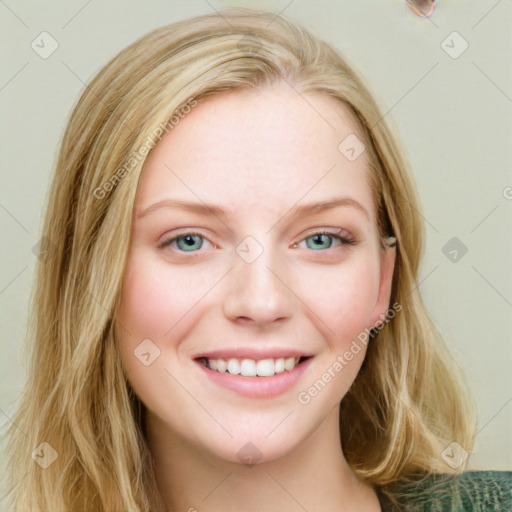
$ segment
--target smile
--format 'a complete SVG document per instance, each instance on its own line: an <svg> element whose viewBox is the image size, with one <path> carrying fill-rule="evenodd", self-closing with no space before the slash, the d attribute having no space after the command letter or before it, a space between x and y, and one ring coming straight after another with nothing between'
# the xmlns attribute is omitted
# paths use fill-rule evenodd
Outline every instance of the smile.
<svg viewBox="0 0 512 512"><path fill-rule="evenodd" d="M217 359L204 357L199 359L204 366L214 371L221 373L228 373L232 375L240 375L246 377L270 377L287 371L291 371L308 357L290 357L268 358L259 360L244 358L245 359L233 358L226 359L222 358Z"/></svg>
<svg viewBox="0 0 512 512"><path fill-rule="evenodd" d="M215 390L233 392L246 398L261 399L269 399L292 390L314 360L313 356L300 354L295 351L285 350L281 351L277 349L266 353L259 351L242 350L223 350L216 353L203 354L193 359L205 379L213 385Z"/></svg>

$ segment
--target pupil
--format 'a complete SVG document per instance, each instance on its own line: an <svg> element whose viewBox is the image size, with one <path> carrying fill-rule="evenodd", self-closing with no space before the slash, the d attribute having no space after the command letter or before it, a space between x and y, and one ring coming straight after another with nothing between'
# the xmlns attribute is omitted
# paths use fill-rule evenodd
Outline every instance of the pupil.
<svg viewBox="0 0 512 512"><path fill-rule="evenodd" d="M326 236L322 234L318 234L320 235L316 235L316 243L319 245L321 245L325 243L324 237Z"/></svg>

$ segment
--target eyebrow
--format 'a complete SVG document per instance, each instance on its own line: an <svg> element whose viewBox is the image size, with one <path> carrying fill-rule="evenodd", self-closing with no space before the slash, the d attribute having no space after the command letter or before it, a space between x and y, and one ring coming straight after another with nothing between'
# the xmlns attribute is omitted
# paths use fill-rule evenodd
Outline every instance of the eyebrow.
<svg viewBox="0 0 512 512"><path fill-rule="evenodd" d="M137 214L137 220L163 207L178 208L204 215L214 215L219 218L224 219L230 215L235 216L234 212L230 211L219 205L210 204L172 199L165 199L149 206ZM294 208L290 208L283 217L293 210L292 217L302 217L339 207L345 206L352 207L360 211L370 220L370 215L367 209L360 203L354 199L347 197L337 197L326 200L302 205Z"/></svg>

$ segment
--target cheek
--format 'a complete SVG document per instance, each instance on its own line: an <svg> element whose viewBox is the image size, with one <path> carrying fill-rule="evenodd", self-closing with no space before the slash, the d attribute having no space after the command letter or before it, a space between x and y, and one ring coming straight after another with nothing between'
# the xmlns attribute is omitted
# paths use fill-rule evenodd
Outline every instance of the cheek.
<svg viewBox="0 0 512 512"><path fill-rule="evenodd" d="M195 306L197 306L205 292L204 287L209 285L193 265L188 268L165 265L157 261L144 251L135 250L130 258L123 283L121 301L117 315L117 323L116 330L119 350L124 367L135 390L147 405L158 402L158 392L169 378L164 369L176 364L177 350L181 340L186 338ZM146 367L145 362L150 362Z"/></svg>
<svg viewBox="0 0 512 512"><path fill-rule="evenodd" d="M332 347L342 348L355 337L371 325L371 319L378 296L379 289L380 267L378 259L369 254L361 253L358 258L353 258L337 266L326 267L316 266L301 274L299 296L306 298L305 303L312 311L317 319L315 323L322 331Z"/></svg>
<svg viewBox="0 0 512 512"><path fill-rule="evenodd" d="M179 346L194 326L194 314L206 292L215 285L215 277L199 270L198 266L173 266L157 260L149 252L135 250L129 260L124 280L120 305L117 314L116 332L120 356L129 381L138 396L151 411L161 411L171 406L185 407L186 402L181 404L177 395L171 400L163 399L162 389L179 389L167 372L179 367ZM149 354L145 360L143 354Z"/></svg>
<svg viewBox="0 0 512 512"><path fill-rule="evenodd" d="M378 297L380 277L380 265L378 259L369 254L360 254L358 258L354 258L328 270L324 267L308 273L308 277L302 280L303 294L309 289L307 304L315 314L315 326L323 335L325 342L325 349L320 356L313 372L297 396L298 403L306 406L311 403L320 410L330 410L340 402L346 394L356 378L366 355L369 330L374 309Z"/></svg>
<svg viewBox="0 0 512 512"><path fill-rule="evenodd" d="M176 335L169 337L169 330L179 331L181 322L200 301L208 287L212 287L215 282L193 265L189 267L164 264L146 255L142 251L131 259L124 282L121 303L118 315L119 322L126 327L135 338L147 338L159 340L175 338Z"/></svg>

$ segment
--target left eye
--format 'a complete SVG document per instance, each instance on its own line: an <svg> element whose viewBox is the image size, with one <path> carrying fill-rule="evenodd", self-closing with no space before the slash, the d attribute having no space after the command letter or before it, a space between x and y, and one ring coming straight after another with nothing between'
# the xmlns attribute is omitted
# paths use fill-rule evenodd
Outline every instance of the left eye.
<svg viewBox="0 0 512 512"><path fill-rule="evenodd" d="M338 234L324 231L318 232L308 236L300 242L293 245L293 247L297 247L299 243L306 242L307 249L320 250L331 249L337 240L338 245L351 245L355 242L345 230L338 230ZM163 241L159 247L165 247L169 246L182 252L196 252L203 247L204 241L212 245L204 236L199 233L189 232L177 236Z"/></svg>
<svg viewBox="0 0 512 512"><path fill-rule="evenodd" d="M338 235L333 233L327 232L322 231L309 236L304 239L308 248L313 249L330 249L333 245L333 240L338 241L338 245L351 244L355 243L348 235L344 236ZM313 242L308 243L309 239Z"/></svg>

